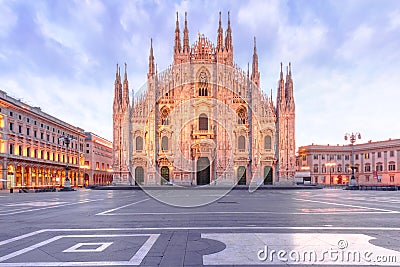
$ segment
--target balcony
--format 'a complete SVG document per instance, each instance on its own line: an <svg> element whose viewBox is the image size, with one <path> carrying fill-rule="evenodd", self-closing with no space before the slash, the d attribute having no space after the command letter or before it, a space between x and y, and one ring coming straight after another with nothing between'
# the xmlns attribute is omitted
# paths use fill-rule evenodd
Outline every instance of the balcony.
<svg viewBox="0 0 400 267"><path fill-rule="evenodd" d="M194 130L192 133L192 138L195 139L208 139L206 138L212 139L214 138L214 134L213 130L209 129L210 130Z"/></svg>

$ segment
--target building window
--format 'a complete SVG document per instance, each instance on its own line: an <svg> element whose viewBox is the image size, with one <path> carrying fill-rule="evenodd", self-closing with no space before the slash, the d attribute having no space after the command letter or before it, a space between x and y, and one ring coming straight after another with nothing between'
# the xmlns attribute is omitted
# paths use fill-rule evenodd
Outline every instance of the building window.
<svg viewBox="0 0 400 267"><path fill-rule="evenodd" d="M314 165L313 170L314 173L318 173L319 170L317 169L319 169L318 166L319 165Z"/></svg>
<svg viewBox="0 0 400 267"><path fill-rule="evenodd" d="M89 147L89 144L87 142L86 147Z"/></svg>
<svg viewBox="0 0 400 267"><path fill-rule="evenodd" d="M9 130L12 131L13 131L13 124L11 121L9 124Z"/></svg>
<svg viewBox="0 0 400 267"><path fill-rule="evenodd" d="M389 166L389 171L395 171L395 163L393 162L389 162L388 168Z"/></svg>
<svg viewBox="0 0 400 267"><path fill-rule="evenodd" d="M96 162L96 170L99 170L99 162Z"/></svg>
<svg viewBox="0 0 400 267"><path fill-rule="evenodd" d="M365 165L365 172L370 172L371 170L371 169L370 165Z"/></svg>
<svg viewBox="0 0 400 267"><path fill-rule="evenodd" d="M394 176L390 176L390 182L394 182Z"/></svg>
<svg viewBox="0 0 400 267"><path fill-rule="evenodd" d="M25 156L30 157L31 156L31 152L29 147L27 147L27 155Z"/></svg>
<svg viewBox="0 0 400 267"><path fill-rule="evenodd" d="M376 167L376 171L383 171L383 164L381 163L377 163Z"/></svg>
<svg viewBox="0 0 400 267"><path fill-rule="evenodd" d="M265 135L264 142L264 149L267 150L271 150L272 146L271 141L271 136L267 135L266 137Z"/></svg>
<svg viewBox="0 0 400 267"><path fill-rule="evenodd" d="M12 154L10 155L14 154L14 144L10 144L9 147L9 154Z"/></svg>
<svg viewBox="0 0 400 267"><path fill-rule="evenodd" d="M202 71L199 76L199 93L198 91L199 96L208 96L208 79L207 74L203 71Z"/></svg>
<svg viewBox="0 0 400 267"><path fill-rule="evenodd" d="M321 172L324 173L326 173L326 167L324 166L321 167Z"/></svg>
<svg viewBox="0 0 400 267"><path fill-rule="evenodd" d="M27 136L31 135L30 134L30 128L27 128L26 131Z"/></svg>
<svg viewBox="0 0 400 267"><path fill-rule="evenodd" d="M345 160L349 160L350 156L349 155L345 155Z"/></svg>
<svg viewBox="0 0 400 267"><path fill-rule="evenodd" d="M86 150L86 153L89 154L89 150Z"/></svg>
<svg viewBox="0 0 400 267"><path fill-rule="evenodd" d="M18 147L18 155L21 156L23 155L23 149L21 145Z"/></svg>
<svg viewBox="0 0 400 267"><path fill-rule="evenodd" d="M341 160L341 155L337 155L337 160Z"/></svg>
<svg viewBox="0 0 400 267"><path fill-rule="evenodd" d="M368 183L370 179L370 177L371 176L367 175L366 174L365 179Z"/></svg>
<svg viewBox="0 0 400 267"><path fill-rule="evenodd" d="M365 159L369 159L369 153L365 153Z"/></svg>
<svg viewBox="0 0 400 267"><path fill-rule="evenodd" d="M357 172L358 174L359 170L359 164L358 164L356 165L355 166L355 172Z"/></svg>
<svg viewBox="0 0 400 267"><path fill-rule="evenodd" d="M161 112L161 124L164 125L169 125L168 117L169 115L169 110L167 108L163 108Z"/></svg>
<svg viewBox="0 0 400 267"><path fill-rule="evenodd" d="M168 149L168 138L167 136L163 136L162 138L162 142L161 147L162 151L167 151Z"/></svg>
<svg viewBox="0 0 400 267"><path fill-rule="evenodd" d="M390 157L394 157L394 151L392 151L394 150L390 151Z"/></svg>
<svg viewBox="0 0 400 267"><path fill-rule="evenodd" d="M357 154L355 154L355 159L358 160L359 159L359 155Z"/></svg>
<svg viewBox="0 0 400 267"><path fill-rule="evenodd" d="M329 160L334 160L334 155L329 155Z"/></svg>
<svg viewBox="0 0 400 267"><path fill-rule="evenodd" d="M19 125L18 128L18 132L21 133L22 133L22 125Z"/></svg>
<svg viewBox="0 0 400 267"><path fill-rule="evenodd" d="M50 160L50 152L47 152L47 158L45 159Z"/></svg>
<svg viewBox="0 0 400 267"><path fill-rule="evenodd" d="M237 112L238 120L238 124L246 124L246 118L247 116L245 108L241 107L240 107Z"/></svg>
<svg viewBox="0 0 400 267"><path fill-rule="evenodd" d="M37 158L38 156L38 152L36 148L34 151L34 158Z"/></svg>
<svg viewBox="0 0 400 267"><path fill-rule="evenodd" d="M10 117L13 117L13 112L11 110L9 113Z"/></svg>
<svg viewBox="0 0 400 267"><path fill-rule="evenodd" d="M238 149L241 150L245 150L245 137L243 136L239 136L238 139Z"/></svg>
<svg viewBox="0 0 400 267"><path fill-rule="evenodd" d="M350 166L351 165L346 164L345 167L345 173L349 173L351 169Z"/></svg>
<svg viewBox="0 0 400 267"><path fill-rule="evenodd" d="M44 150L41 150L41 159L44 159Z"/></svg>
<svg viewBox="0 0 400 267"><path fill-rule="evenodd" d="M34 130L34 137L37 138L37 132L38 131Z"/></svg>
<svg viewBox="0 0 400 267"><path fill-rule="evenodd" d="M378 158L381 158L381 152L378 152L377 155Z"/></svg>
<svg viewBox="0 0 400 267"><path fill-rule="evenodd" d="M325 155L323 153L321 156L322 161L323 160L325 160Z"/></svg>
<svg viewBox="0 0 400 267"><path fill-rule="evenodd" d="M306 155L302 155L302 160L305 161L306 161Z"/></svg>
<svg viewBox="0 0 400 267"><path fill-rule="evenodd" d="M103 172L105 169L105 165L106 164L102 163L102 168Z"/></svg>
<svg viewBox="0 0 400 267"><path fill-rule="evenodd" d="M40 134L41 137L39 138L44 139L44 133L42 131Z"/></svg>
<svg viewBox="0 0 400 267"><path fill-rule="evenodd" d="M313 155L314 160L317 160L318 159L318 155L316 154Z"/></svg>
<svg viewBox="0 0 400 267"><path fill-rule="evenodd" d="M341 173L342 171L342 166L340 165L338 165L337 170L338 173Z"/></svg>
<svg viewBox="0 0 400 267"><path fill-rule="evenodd" d="M143 138L141 136L137 136L139 137L136 137L136 151L142 151L143 149Z"/></svg>
<svg viewBox="0 0 400 267"><path fill-rule="evenodd" d="M46 136L47 141L50 141L50 135L48 133Z"/></svg>
<svg viewBox="0 0 400 267"><path fill-rule="evenodd" d="M201 115L200 113L199 120L199 130L208 130L208 118L206 114L202 113Z"/></svg>

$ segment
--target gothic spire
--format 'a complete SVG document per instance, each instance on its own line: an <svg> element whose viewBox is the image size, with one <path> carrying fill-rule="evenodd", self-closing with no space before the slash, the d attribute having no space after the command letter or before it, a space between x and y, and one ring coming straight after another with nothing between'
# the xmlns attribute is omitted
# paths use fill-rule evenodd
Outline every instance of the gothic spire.
<svg viewBox="0 0 400 267"><path fill-rule="evenodd" d="M230 24L230 13L228 10L228 24L226 33L225 46L225 47L227 51L232 50L232 32Z"/></svg>
<svg viewBox="0 0 400 267"><path fill-rule="evenodd" d="M151 75L155 74L154 73L154 58L153 53L152 40L151 38L150 48L149 63L149 70L148 74Z"/></svg>
<svg viewBox="0 0 400 267"><path fill-rule="evenodd" d="M222 51L223 47L223 32L221 18L221 12L219 12L219 26L218 30L217 45L217 51Z"/></svg>
<svg viewBox="0 0 400 267"><path fill-rule="evenodd" d="M127 76L127 64L125 63L124 81L123 86L123 92L122 96L123 108L125 111L129 106L129 86Z"/></svg>
<svg viewBox="0 0 400 267"><path fill-rule="evenodd" d="M259 85L259 76L258 65L258 57L256 47L256 38L254 35L254 50L253 54L252 71L252 78L253 82Z"/></svg>
<svg viewBox="0 0 400 267"><path fill-rule="evenodd" d="M282 63L281 61L280 75L280 79L278 85L277 101L276 104L281 109L285 107L286 105L286 99L285 86L285 82L283 76L283 70Z"/></svg>
<svg viewBox="0 0 400 267"><path fill-rule="evenodd" d="M180 34L179 23L178 16L178 12L176 12L176 21L175 38L175 42L174 49L175 53L180 53L181 51L181 45Z"/></svg>
<svg viewBox="0 0 400 267"><path fill-rule="evenodd" d="M185 12L184 34L183 41L183 52L188 53L189 53L190 49L189 42L189 34L187 24L187 12Z"/></svg>
<svg viewBox="0 0 400 267"><path fill-rule="evenodd" d="M128 81L127 76L127 63L125 63L125 68L124 77L124 81Z"/></svg>

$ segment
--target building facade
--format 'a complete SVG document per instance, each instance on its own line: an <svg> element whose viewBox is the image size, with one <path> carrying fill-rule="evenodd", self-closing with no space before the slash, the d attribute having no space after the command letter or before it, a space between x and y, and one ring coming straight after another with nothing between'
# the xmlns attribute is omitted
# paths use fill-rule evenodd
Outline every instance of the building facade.
<svg viewBox="0 0 400 267"><path fill-rule="evenodd" d="M86 137L84 147L84 163L82 168L84 171L84 186L95 185L109 185L112 181L112 157L113 153L112 148L112 143L104 138L90 132L85 132Z"/></svg>
<svg viewBox="0 0 400 267"><path fill-rule="evenodd" d="M229 14L227 28L224 35L220 14L216 46L201 33L191 46L186 12L182 39L177 15L174 44L173 63L164 71L160 72L156 69L152 41L150 45L149 65L146 85L135 93L130 101L128 76L125 63L125 71L122 80L120 68L117 66L114 88L113 121L113 157L114 183L119 184L159 185L173 183L178 185L235 184L249 184L254 182L268 184L293 184L295 169L295 105L293 93L293 81L290 63L286 70L285 78L281 64L276 103L260 88L260 77L255 37L252 64L245 72L234 61L234 49Z"/></svg>
<svg viewBox="0 0 400 267"><path fill-rule="evenodd" d="M355 178L359 184L375 184L400 185L400 139L391 139L384 141L370 142L359 144L354 144L354 156ZM347 184L351 177L351 171L352 149L351 145L334 146L326 145L313 145L303 146L299 147L297 162L300 170L310 170L312 182L318 184L332 185L343 184Z"/></svg>
<svg viewBox="0 0 400 267"><path fill-rule="evenodd" d="M79 167L83 160L83 150L85 135L83 130L58 119L44 112L38 107L32 107L14 98L7 95L4 91L0 91L0 178L1 176L0 188L4 189L13 188L31 188L60 186L64 185L67 162L69 168L68 175L70 180L71 186L83 186L83 174ZM67 136L73 138L73 141L69 144L68 149L60 137L65 137Z"/></svg>

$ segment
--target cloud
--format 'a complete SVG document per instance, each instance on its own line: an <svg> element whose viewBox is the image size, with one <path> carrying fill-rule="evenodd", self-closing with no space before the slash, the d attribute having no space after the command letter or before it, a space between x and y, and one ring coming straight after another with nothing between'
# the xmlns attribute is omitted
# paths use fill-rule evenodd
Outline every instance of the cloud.
<svg viewBox="0 0 400 267"><path fill-rule="evenodd" d="M11 3L3 0L0 0L0 38L3 38L7 36L12 31L14 27L17 23L18 19L17 15L13 12L12 8L8 5Z"/></svg>

